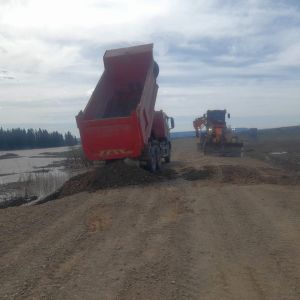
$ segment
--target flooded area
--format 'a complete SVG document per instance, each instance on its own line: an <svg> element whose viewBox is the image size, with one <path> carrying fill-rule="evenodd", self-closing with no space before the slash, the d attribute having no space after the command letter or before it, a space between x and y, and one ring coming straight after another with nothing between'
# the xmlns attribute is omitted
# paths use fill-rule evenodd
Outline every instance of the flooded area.
<svg viewBox="0 0 300 300"><path fill-rule="evenodd" d="M74 171L66 168L66 160L71 152L79 148L76 146L74 147L62 147L24 150L8 151L0 151L0 201L4 200L9 197L15 197L21 195L33 195L39 198L44 196L54 191L59 187L74 174Z"/></svg>
<svg viewBox="0 0 300 300"><path fill-rule="evenodd" d="M40 171L44 168L52 172L63 172L63 166L59 166L59 162L63 161L65 158L54 155L57 153L70 151L70 147L59 147L57 148L52 148L36 149L28 150L6 151L0 151L0 157L9 154L14 154L14 157L8 158L0 159L0 184L16 182L22 177L22 174L26 174L32 172L36 172Z"/></svg>

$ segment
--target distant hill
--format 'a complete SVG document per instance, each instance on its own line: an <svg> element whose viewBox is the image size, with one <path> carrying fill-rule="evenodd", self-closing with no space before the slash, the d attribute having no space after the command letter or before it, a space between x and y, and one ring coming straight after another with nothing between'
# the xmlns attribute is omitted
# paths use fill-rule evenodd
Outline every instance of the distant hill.
<svg viewBox="0 0 300 300"><path fill-rule="evenodd" d="M289 127L284 127L268 129L264 129L258 130L258 134L259 138L272 139L276 139L281 138L279 139L285 138L289 139L292 138L296 138L300 139L300 126L291 126Z"/></svg>
<svg viewBox="0 0 300 300"><path fill-rule="evenodd" d="M195 131L186 131L184 132L171 132L171 138L174 139L180 138L195 137Z"/></svg>
<svg viewBox="0 0 300 300"><path fill-rule="evenodd" d="M281 139L279 140L286 139L300 139L300 126L290 126L288 127L283 127L267 129L258 129L252 128L240 130L235 131L240 138L245 140L255 138L261 140L276 140Z"/></svg>
<svg viewBox="0 0 300 300"><path fill-rule="evenodd" d="M287 127L283 127L267 129L259 129L257 132L257 136L258 138L267 139L292 139L290 138L300 139L300 126L291 126ZM171 138L173 139L191 137L195 137L195 131L186 131L184 132L171 132ZM249 132L251 135L251 129L249 128L235 128L235 132L242 138L248 138Z"/></svg>

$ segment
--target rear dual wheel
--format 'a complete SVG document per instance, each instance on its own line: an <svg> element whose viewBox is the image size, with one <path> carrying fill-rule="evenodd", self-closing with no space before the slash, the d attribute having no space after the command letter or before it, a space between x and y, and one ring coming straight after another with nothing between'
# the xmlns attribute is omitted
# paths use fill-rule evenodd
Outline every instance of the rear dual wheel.
<svg viewBox="0 0 300 300"><path fill-rule="evenodd" d="M149 159L147 160L147 164L146 166L147 170L148 170L153 173L156 172L157 168L156 157L152 151L151 152Z"/></svg>
<svg viewBox="0 0 300 300"><path fill-rule="evenodd" d="M162 159L161 152L159 147L157 147L156 156L156 163L157 171L160 171L162 167Z"/></svg>
<svg viewBox="0 0 300 300"><path fill-rule="evenodd" d="M160 149L158 146L154 146L153 148L152 146L150 153L149 158L146 165L146 169L153 173L154 173L157 171L161 170L162 164L162 159Z"/></svg>
<svg viewBox="0 0 300 300"><path fill-rule="evenodd" d="M171 159L171 146L169 142L168 147L168 152L167 150L168 154L164 159L166 163L170 163Z"/></svg>

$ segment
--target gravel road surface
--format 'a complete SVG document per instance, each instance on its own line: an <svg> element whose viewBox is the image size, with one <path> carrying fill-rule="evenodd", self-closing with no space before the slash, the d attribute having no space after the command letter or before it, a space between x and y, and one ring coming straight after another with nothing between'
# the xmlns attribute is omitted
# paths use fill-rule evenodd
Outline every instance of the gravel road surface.
<svg viewBox="0 0 300 300"><path fill-rule="evenodd" d="M292 176L265 163L252 159L205 157L197 150L196 139L179 139L174 142L172 163L167 167L182 175L209 166L221 172L215 172L213 177L189 177L181 176L161 182L154 182L148 185L138 185L106 188L93 192L83 192L35 206L25 206L0 210L0 299L186 299L287 300L300 300L300 185L292 181Z"/></svg>

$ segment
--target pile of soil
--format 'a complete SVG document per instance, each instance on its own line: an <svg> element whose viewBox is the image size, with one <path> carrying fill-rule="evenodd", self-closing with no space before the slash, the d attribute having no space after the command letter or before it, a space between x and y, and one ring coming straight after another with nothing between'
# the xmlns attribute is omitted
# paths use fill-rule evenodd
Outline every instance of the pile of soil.
<svg viewBox="0 0 300 300"><path fill-rule="evenodd" d="M33 201L36 200L37 200L38 197L36 196L16 196L17 197L12 197L8 199L6 199L0 202L0 209L2 209L10 207L20 206Z"/></svg>
<svg viewBox="0 0 300 300"><path fill-rule="evenodd" d="M246 184L256 183L260 182L262 178L257 170L251 168L239 166L227 165L214 166L208 165L209 166L204 166L200 169L189 168L184 170L182 174L182 178L186 180L192 181L197 180L206 180L211 179L216 181L220 181L226 183L248 183Z"/></svg>
<svg viewBox="0 0 300 300"><path fill-rule="evenodd" d="M97 190L111 188L116 188L135 185L147 185L180 178L190 181L201 180L210 180L224 183L241 184L259 184L263 183L282 184L293 184L294 179L281 173L274 173L274 169L266 170L262 170L254 168L236 165L203 166L201 169L189 168L184 168L178 173L174 170L170 168L163 168L163 171L154 174L136 166L129 165L120 160L94 169L85 173L75 176L70 179L58 190L37 203L38 204L61 198L81 192L86 191L92 192Z"/></svg>
<svg viewBox="0 0 300 300"><path fill-rule="evenodd" d="M249 184L269 184L292 185L299 184L300 178L296 173L290 172L289 173L281 169L271 168L255 168L240 166L223 165L219 167L221 170L221 181L226 183Z"/></svg>
<svg viewBox="0 0 300 300"><path fill-rule="evenodd" d="M263 178L258 170L254 168L239 166L227 165L223 165L219 167L219 175L222 182L228 183L249 184L254 184L263 182Z"/></svg>
<svg viewBox="0 0 300 300"><path fill-rule="evenodd" d="M176 172L170 169L166 169L161 172L154 174L136 166L129 165L120 160L94 169L85 173L73 177L66 182L61 188L38 203L39 204L52 200L60 198L84 191L92 192L100 189L117 188L126 186L151 184L153 183L176 178Z"/></svg>
<svg viewBox="0 0 300 300"><path fill-rule="evenodd" d="M215 171L213 167L209 166L204 166L203 169L198 169L190 168L184 169L181 177L186 180L190 181L201 180L210 179L214 177L215 173Z"/></svg>
<svg viewBox="0 0 300 300"><path fill-rule="evenodd" d="M200 169L188 168L183 170L181 177L186 180L192 181L197 180L211 180L218 181L223 183L240 184L260 184L264 183L269 184L297 184L300 180L299 176L295 176L294 174L287 174L282 170L270 168L255 168L236 165L225 165L213 166L205 166Z"/></svg>

